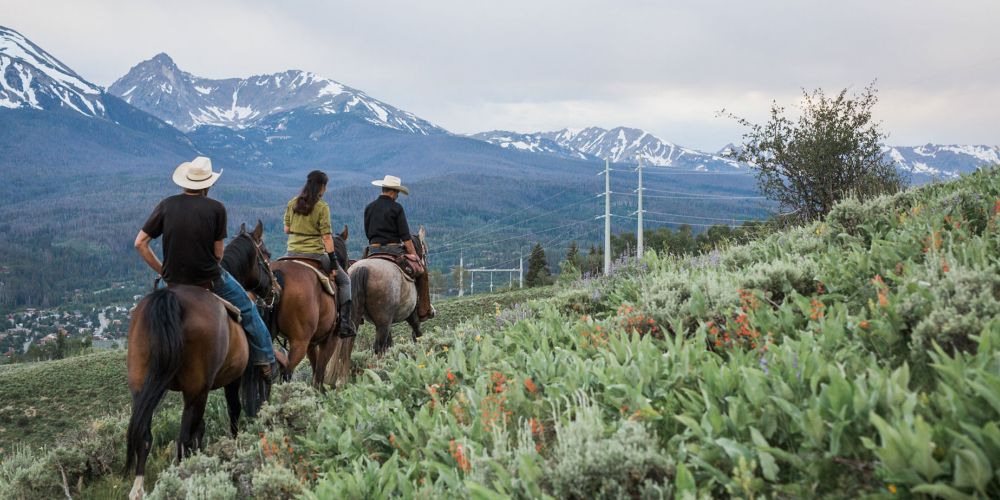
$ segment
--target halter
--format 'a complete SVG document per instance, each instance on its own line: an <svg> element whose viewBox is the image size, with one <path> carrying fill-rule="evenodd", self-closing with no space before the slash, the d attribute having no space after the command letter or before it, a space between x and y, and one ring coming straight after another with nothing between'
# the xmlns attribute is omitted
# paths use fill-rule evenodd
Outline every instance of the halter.
<svg viewBox="0 0 1000 500"><path fill-rule="evenodd" d="M272 308L280 295L280 286L271 269L267 262L263 246L263 242L257 242L250 233L244 230L238 235L249 238L254 247L257 259L258 273L257 285L249 291L258 297L261 306L268 308ZM260 278L260 270L264 270L270 281L270 287L266 287Z"/></svg>

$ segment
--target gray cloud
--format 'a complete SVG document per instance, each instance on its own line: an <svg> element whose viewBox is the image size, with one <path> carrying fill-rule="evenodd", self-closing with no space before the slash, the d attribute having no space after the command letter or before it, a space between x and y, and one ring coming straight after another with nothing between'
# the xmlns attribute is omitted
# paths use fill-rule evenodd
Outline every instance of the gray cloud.
<svg viewBox="0 0 1000 500"><path fill-rule="evenodd" d="M527 131L589 125L642 127L676 143L711 149L739 138L740 128L714 114L723 107L754 119L763 119L771 99L794 105L800 87L859 88L877 77L881 98L877 113L896 144L933 142L1000 143L1000 49L1000 3L994 0L940 1L813 1L697 2L573 0L482 2L464 0L430 1L233 1L37 0L31 4L1 0L5 25L18 29L95 83L108 85L137 62L162 51L171 54L183 69L207 77L245 76L294 68L309 70L351 85L459 133L499 128Z"/></svg>

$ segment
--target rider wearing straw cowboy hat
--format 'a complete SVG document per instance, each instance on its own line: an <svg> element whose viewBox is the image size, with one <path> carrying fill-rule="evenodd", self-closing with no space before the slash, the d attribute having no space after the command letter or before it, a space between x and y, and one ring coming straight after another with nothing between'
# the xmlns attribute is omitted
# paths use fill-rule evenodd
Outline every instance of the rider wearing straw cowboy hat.
<svg viewBox="0 0 1000 500"><path fill-rule="evenodd" d="M183 284L206 288L238 307L241 313L241 323L247 334L253 364L261 366L265 376L269 376L276 360L269 332L256 307L240 284L220 265L227 235L227 214L223 204L206 196L223 171L213 172L210 158L198 157L178 166L173 175L173 182L184 189L182 193L162 200L156 207L137 235L134 245L146 264L170 285ZM162 235L163 259L162 264L149 246L150 241Z"/></svg>
<svg viewBox="0 0 1000 500"><path fill-rule="evenodd" d="M370 182L375 186L381 187L381 195L365 208L364 217L365 233L369 240L369 247L366 253L383 253L419 255L414 246L403 206L396 201L400 192L409 196L409 189L402 185L399 177L387 175L383 179ZM421 322L434 317L434 310L430 303L429 284L428 278L425 273L416 277L418 297L418 315Z"/></svg>

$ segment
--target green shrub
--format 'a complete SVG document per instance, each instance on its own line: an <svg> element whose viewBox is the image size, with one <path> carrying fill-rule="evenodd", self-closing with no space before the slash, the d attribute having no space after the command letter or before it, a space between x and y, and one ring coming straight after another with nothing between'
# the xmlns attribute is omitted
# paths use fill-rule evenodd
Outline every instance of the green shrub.
<svg viewBox="0 0 1000 500"><path fill-rule="evenodd" d="M545 478L555 496L565 498L619 498L638 495L642 491L650 491L654 485L665 484L670 465L669 461L658 445L659 440L640 423L626 420L618 423L612 434L607 435L601 410L586 397L580 397L575 406L573 419L565 424L556 424L556 444Z"/></svg>
<svg viewBox="0 0 1000 500"><path fill-rule="evenodd" d="M205 500L226 499L234 499L238 497L236 488L232 484L229 473L225 469L219 458L198 454L186 459L181 463L172 467L161 473L152 492L149 496L150 500L170 500L193 499Z"/></svg>

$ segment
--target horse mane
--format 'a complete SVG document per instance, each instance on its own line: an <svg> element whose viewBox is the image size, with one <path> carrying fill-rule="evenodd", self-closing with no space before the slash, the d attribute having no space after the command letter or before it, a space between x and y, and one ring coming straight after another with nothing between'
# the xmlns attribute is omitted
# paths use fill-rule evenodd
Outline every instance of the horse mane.
<svg viewBox="0 0 1000 500"><path fill-rule="evenodd" d="M254 271L253 267L254 261L253 256L256 255L252 238L249 233L242 232L231 240L225 247L221 266L228 272L239 282L252 275Z"/></svg>

